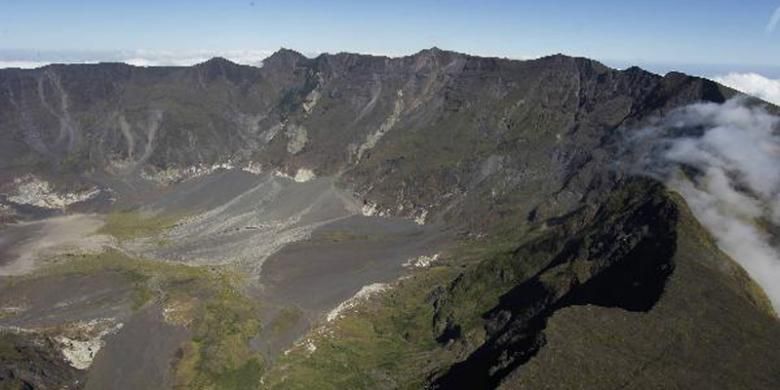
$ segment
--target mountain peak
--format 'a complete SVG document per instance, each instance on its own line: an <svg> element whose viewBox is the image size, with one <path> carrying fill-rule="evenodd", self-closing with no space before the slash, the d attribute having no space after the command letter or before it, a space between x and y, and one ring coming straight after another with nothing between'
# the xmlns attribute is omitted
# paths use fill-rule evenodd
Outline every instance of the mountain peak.
<svg viewBox="0 0 780 390"><path fill-rule="evenodd" d="M195 67L197 68L215 70L221 70L227 68L232 68L240 65L233 62L223 57L217 56L212 58L201 63L196 64Z"/></svg>
<svg viewBox="0 0 780 390"><path fill-rule="evenodd" d="M281 48L270 56L266 58L263 62L265 64L279 63L288 64L292 65L296 63L308 59L302 54L294 50L285 48Z"/></svg>
<svg viewBox="0 0 780 390"><path fill-rule="evenodd" d="M465 55L454 51L444 50L435 46L430 48L421 50L412 56L429 56L438 57L442 56L461 55Z"/></svg>
<svg viewBox="0 0 780 390"><path fill-rule="evenodd" d="M237 64L225 58L220 56L215 56L217 57L212 57L212 58L197 65L205 65L207 66L220 64L223 65L227 64L232 65L233 65Z"/></svg>
<svg viewBox="0 0 780 390"><path fill-rule="evenodd" d="M198 64L193 67L193 69L196 73L205 77L205 80L214 80L224 78L233 82L237 83L246 78L252 71L251 67L239 64L231 61L223 57L214 57L206 61Z"/></svg>

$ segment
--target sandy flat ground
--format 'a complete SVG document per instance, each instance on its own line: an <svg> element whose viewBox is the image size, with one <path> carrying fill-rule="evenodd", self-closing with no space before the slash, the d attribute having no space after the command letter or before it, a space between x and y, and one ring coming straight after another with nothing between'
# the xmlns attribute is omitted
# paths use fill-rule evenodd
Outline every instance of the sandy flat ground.
<svg viewBox="0 0 780 390"><path fill-rule="evenodd" d="M85 389L112 389L116 390L157 389L171 388L173 384L173 377L170 369L175 358L176 350L191 336L185 328L168 324L163 319L160 305L156 304L144 308L127 321L119 332L106 337L106 346L99 351L88 374Z"/></svg>
<svg viewBox="0 0 780 390"><path fill-rule="evenodd" d="M358 216L354 216L324 226L314 231L310 239L290 244L268 259L261 274L260 281L264 299L295 306L316 316L323 314L353 295L364 286L372 283L393 281L408 271L401 264L417 256L435 254L446 242L446 236L434 227L420 226L409 220Z"/></svg>
<svg viewBox="0 0 780 390"><path fill-rule="evenodd" d="M88 275L52 275L15 282L12 278L0 278L0 310L7 315L0 316L0 326L11 326L23 328L40 328L49 327L68 322L87 321L97 318L113 318L122 319L131 314L133 286L126 276L113 272L99 272Z"/></svg>
<svg viewBox="0 0 780 390"><path fill-rule="evenodd" d="M105 245L112 245L113 239L108 236L95 234L104 223L100 216L93 214L74 214L49 218L37 221L19 223L7 226L0 233L0 276L17 275L33 271L40 260L64 253L93 253L101 251Z"/></svg>
<svg viewBox="0 0 780 390"><path fill-rule="evenodd" d="M263 303L265 323L271 323L286 309L293 309L302 315L295 323L288 323L289 329L277 334L265 334L253 341L253 345L271 359L289 347L311 327L324 321L326 314L343 302L349 299L368 284L393 282L411 270L402 266L407 260L423 255L432 255L446 248L451 237L434 226L420 226L412 221L394 218L367 217L355 215L323 226L315 230L309 239L289 244L266 260L260 275L258 289L253 295Z"/></svg>

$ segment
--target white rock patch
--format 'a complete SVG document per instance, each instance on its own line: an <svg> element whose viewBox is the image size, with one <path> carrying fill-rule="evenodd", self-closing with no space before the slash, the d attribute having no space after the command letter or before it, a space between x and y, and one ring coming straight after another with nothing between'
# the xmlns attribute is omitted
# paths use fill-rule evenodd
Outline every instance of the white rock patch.
<svg viewBox="0 0 780 390"><path fill-rule="evenodd" d="M309 356L317 350L317 347L312 337L306 337L295 342L292 347L284 351L283 354L286 356L293 352L294 350L298 349L303 348L304 351L307 357ZM318 328L315 332L322 336L322 328Z"/></svg>
<svg viewBox="0 0 780 390"><path fill-rule="evenodd" d="M364 143L357 148L357 161L359 161L365 152L374 148L381 138L394 127L400 118L405 106L403 98L403 91L399 89L397 92L397 97L395 102L393 111L385 120L375 132L368 134Z"/></svg>
<svg viewBox="0 0 780 390"><path fill-rule="evenodd" d="M309 114L313 111L314 108L317 104L321 96L321 92L316 88L310 92L306 97L303 103L303 108L306 113Z"/></svg>
<svg viewBox="0 0 780 390"><path fill-rule="evenodd" d="M254 175L258 175L262 174L263 170L262 168L262 164L250 161L244 166L241 169L246 172L250 173Z"/></svg>
<svg viewBox="0 0 780 390"><path fill-rule="evenodd" d="M297 125L289 125L286 130L285 134L286 134L288 138L287 151L291 154L297 154L301 152L304 148L308 142L308 134L307 130L303 126Z"/></svg>
<svg viewBox="0 0 780 390"><path fill-rule="evenodd" d="M441 254L437 253L431 256L424 255L414 258L410 259L402 265L408 268L424 268L429 267L433 263L439 259L440 255Z"/></svg>
<svg viewBox="0 0 780 390"><path fill-rule="evenodd" d="M375 283L363 287L352 297L338 305L337 307L330 311L326 317L327 322L331 322L340 318L349 311L357 307L358 305L367 301L378 294L392 288L391 285L383 283ZM321 338L333 337L333 329L326 324L322 324L314 329L310 335L298 340L290 349L284 351L284 355L288 355L297 349L302 349L304 354L308 357L317 350L316 339Z"/></svg>
<svg viewBox="0 0 780 390"><path fill-rule="evenodd" d="M293 177L280 170L277 169L273 171L273 175L277 177L284 178L291 180L293 180Z"/></svg>
<svg viewBox="0 0 780 390"><path fill-rule="evenodd" d="M316 178L316 176L313 171L309 169L302 168L297 171L297 172L293 180L300 183L305 182L307 182L315 178Z"/></svg>
<svg viewBox="0 0 780 390"><path fill-rule="evenodd" d="M260 175L263 171L260 163L250 161L241 166L237 166L234 162L230 161L209 165L201 164L184 168L169 168L152 172L145 171L140 174L144 179L152 181L164 186L177 183L196 178L209 175L218 170L234 170L238 169L256 175Z"/></svg>
<svg viewBox="0 0 780 390"><path fill-rule="evenodd" d="M377 214L378 212L378 208L376 204L369 202L364 203L364 204L361 209L361 213L365 216L372 216Z"/></svg>
<svg viewBox="0 0 780 390"><path fill-rule="evenodd" d="M329 312L326 318L328 322L334 321L347 311L353 309L362 302L365 302L373 296L390 288L389 284L381 283L375 283L373 284L362 287L354 296L338 305L338 306Z"/></svg>
<svg viewBox="0 0 780 390"><path fill-rule="evenodd" d="M299 183L307 182L317 177L311 169L301 168L296 172L295 176L291 176L279 170L274 170L274 176L280 177L292 180Z"/></svg>
<svg viewBox="0 0 780 390"><path fill-rule="evenodd" d="M314 340L307 339L304 345L305 345L306 351L311 354L311 353L315 352L317 348L313 341Z"/></svg>
<svg viewBox="0 0 780 390"><path fill-rule="evenodd" d="M415 219L415 223L417 223L419 225L423 225L426 223L426 219L428 214L428 211L427 210L423 210L420 215L418 215Z"/></svg>
<svg viewBox="0 0 780 390"><path fill-rule="evenodd" d="M71 366L80 370L84 370L90 367L94 358L98 352L105 344L103 340L104 337L117 331L122 328L123 323L115 323L114 319L107 318L105 319L97 319L86 322L80 322L75 324L63 334L55 337L54 340L59 344L62 349L62 353Z"/></svg>
<svg viewBox="0 0 780 390"><path fill-rule="evenodd" d="M57 193L48 182L31 175L28 175L14 180L15 192L8 196L8 201L18 204L29 205L43 208L54 209L63 209L73 204L85 201L94 198L102 191L96 187L86 191L63 193Z"/></svg>

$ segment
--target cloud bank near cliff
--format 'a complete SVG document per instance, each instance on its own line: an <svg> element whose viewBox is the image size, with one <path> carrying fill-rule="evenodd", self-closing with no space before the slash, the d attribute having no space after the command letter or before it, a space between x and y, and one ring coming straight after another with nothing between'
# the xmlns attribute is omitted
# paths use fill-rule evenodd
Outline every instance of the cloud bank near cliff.
<svg viewBox="0 0 780 390"><path fill-rule="evenodd" d="M769 113L761 105L750 105L745 98L735 98L723 104L707 103L694 104L674 111L641 130L630 132L627 157L631 168L660 179L683 196L700 222L712 233L721 249L742 265L754 280L765 290L777 312L780 312L780 252L777 247L780 222L780 118Z"/></svg>
<svg viewBox="0 0 780 390"><path fill-rule="evenodd" d="M713 77L714 81L740 91L760 98L766 101L774 104L780 106L780 79L771 79L756 73L730 73L725 75Z"/></svg>

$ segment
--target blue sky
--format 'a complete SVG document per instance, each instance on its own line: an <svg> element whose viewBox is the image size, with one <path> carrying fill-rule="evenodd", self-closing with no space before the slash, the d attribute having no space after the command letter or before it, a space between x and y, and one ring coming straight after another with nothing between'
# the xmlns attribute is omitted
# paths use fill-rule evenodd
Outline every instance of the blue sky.
<svg viewBox="0 0 780 390"><path fill-rule="evenodd" d="M115 51L157 53L213 53L246 51L259 56L283 46L307 53L347 51L396 55L408 54L433 46L475 54L525 58L560 52L594 58L610 63L668 67L670 63L774 72L780 65L780 25L773 32L766 29L773 13L780 5L780 0L726 1L722 0L586 1L406 1L251 1L94 1L0 0L0 54L4 60L35 55L44 61L54 53L61 56L74 52L99 57Z"/></svg>

